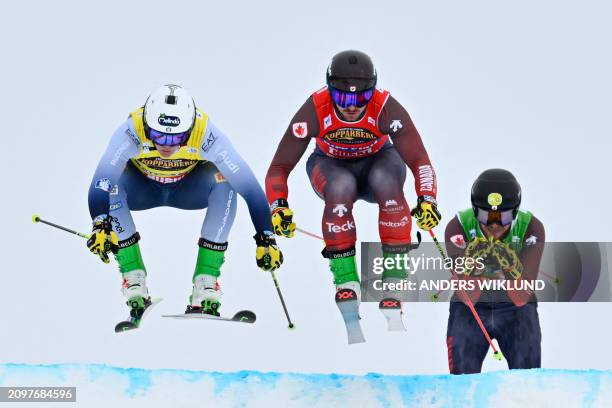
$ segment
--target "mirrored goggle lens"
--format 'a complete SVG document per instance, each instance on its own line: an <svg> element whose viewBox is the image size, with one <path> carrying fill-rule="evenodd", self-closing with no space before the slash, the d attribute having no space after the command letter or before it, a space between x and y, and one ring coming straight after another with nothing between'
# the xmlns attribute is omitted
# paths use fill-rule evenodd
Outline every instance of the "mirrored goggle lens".
<svg viewBox="0 0 612 408"><path fill-rule="evenodd" d="M374 88L369 89L357 92L347 92L339 90L334 88L330 88L330 92L332 99L336 105L342 108L346 108L350 106L363 107L370 101L372 97L374 92Z"/></svg>
<svg viewBox="0 0 612 408"><path fill-rule="evenodd" d="M514 211L513 209L501 211L489 211L479 208L478 211L477 218L479 222L486 225L490 225L496 223L504 226L508 225L512 223L514 219Z"/></svg>
<svg viewBox="0 0 612 408"><path fill-rule="evenodd" d="M149 138L156 144L162 146L173 146L182 144L186 139L189 133L190 132L184 132L176 134L171 134L165 133L150 129L149 134Z"/></svg>

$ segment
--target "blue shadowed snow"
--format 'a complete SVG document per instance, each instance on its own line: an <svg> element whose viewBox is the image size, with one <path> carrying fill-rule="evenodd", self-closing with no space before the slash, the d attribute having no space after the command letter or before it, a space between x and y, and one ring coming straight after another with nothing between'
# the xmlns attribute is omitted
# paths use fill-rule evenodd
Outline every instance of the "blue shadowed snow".
<svg viewBox="0 0 612 408"><path fill-rule="evenodd" d="M165 369L156 370L112 367L104 365L55 364L51 365L0 364L0 386L77 386L77 406L181 407L198 406L231 407L400 407L512 407L516 406L541 407L547 406L578 407L612 407L612 371L540 370L501 371L476 375L452 376L447 375L427 376L393 376L370 373L364 376L331 374L268 373L249 371L229 373Z"/></svg>

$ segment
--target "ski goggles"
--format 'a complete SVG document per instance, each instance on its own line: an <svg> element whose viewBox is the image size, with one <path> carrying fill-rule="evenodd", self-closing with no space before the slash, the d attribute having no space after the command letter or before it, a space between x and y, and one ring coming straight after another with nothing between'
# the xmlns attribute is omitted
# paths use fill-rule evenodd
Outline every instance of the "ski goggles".
<svg viewBox="0 0 612 408"><path fill-rule="evenodd" d="M329 87L331 97L335 104L341 108L346 108L350 106L355 106L359 108L366 106L373 96L374 92L374 88L370 88L362 91L354 92L350 92L342 91L333 87Z"/></svg>
<svg viewBox="0 0 612 408"><path fill-rule="evenodd" d="M515 210L511 209L502 211L488 211L477 207L477 218L479 222L488 226L495 223L505 226L511 224L514 220Z"/></svg>
<svg viewBox="0 0 612 408"><path fill-rule="evenodd" d="M190 133L189 131L175 134L172 134L160 132L153 129L149 129L149 137L153 142L154 144L162 146L174 146L182 144L188 137Z"/></svg>

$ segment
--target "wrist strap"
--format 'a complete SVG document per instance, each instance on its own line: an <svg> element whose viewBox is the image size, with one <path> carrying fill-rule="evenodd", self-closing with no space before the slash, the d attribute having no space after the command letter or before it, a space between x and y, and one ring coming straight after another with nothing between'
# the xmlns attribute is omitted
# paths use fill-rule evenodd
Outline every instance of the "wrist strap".
<svg viewBox="0 0 612 408"><path fill-rule="evenodd" d="M288 208L289 206L288 202L285 198L281 198L276 200L271 204L271 211L273 211L277 209L278 208L283 207Z"/></svg>

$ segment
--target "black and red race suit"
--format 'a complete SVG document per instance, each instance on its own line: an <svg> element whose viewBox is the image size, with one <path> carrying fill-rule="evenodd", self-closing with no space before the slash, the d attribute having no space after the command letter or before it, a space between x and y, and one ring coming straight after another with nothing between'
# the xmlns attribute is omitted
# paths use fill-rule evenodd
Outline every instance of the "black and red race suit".
<svg viewBox="0 0 612 408"><path fill-rule="evenodd" d="M287 178L306 150L311 138L315 138L316 146L307 163L307 171L314 190L325 202L322 223L322 230L328 251L337 251L353 247L356 241L356 227L352 212L354 202L359 199L377 203L379 207L379 232L382 243L389 245L406 245L410 243L411 221L410 210L403 192L407 164L414 175L416 196L429 196L435 199L437 190L436 176L420 136L406 110L386 91L377 89L359 120L349 122L343 119L333 104L328 89L324 87L311 95L294 116L278 147L266 177L266 192L270 204L279 199L288 199Z"/></svg>

